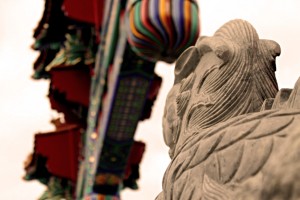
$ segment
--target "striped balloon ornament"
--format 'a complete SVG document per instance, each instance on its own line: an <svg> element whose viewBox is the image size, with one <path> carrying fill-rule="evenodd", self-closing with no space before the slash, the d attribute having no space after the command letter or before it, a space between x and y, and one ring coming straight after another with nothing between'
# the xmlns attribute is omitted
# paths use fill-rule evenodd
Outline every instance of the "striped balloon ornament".
<svg viewBox="0 0 300 200"><path fill-rule="evenodd" d="M195 44L200 32L199 9L196 1L192 0L136 0L131 5L127 13L128 33L128 41L134 52L140 56L154 62L161 60L170 63L174 62L179 55L188 47Z"/></svg>

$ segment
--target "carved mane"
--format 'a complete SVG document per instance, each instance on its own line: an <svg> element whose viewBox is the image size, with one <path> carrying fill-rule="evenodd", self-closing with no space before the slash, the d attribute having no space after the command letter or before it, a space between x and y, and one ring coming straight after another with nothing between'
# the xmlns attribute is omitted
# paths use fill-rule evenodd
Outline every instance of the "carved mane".
<svg viewBox="0 0 300 200"><path fill-rule="evenodd" d="M200 98L188 108L186 117L187 122L186 126L190 130L197 130L206 128L228 119L242 114L259 111L262 104L265 99L275 97L278 90L275 74L275 58L280 52L280 47L275 41L260 40L254 28L247 22L243 20L233 20L224 25L211 37L200 38L195 47L199 54L199 63L207 54L212 53L220 59L219 65L212 66L203 74L197 86L197 93L203 95L204 100ZM185 96L184 101L177 102L181 114L183 108L187 107L187 94L183 95L182 92L188 93L184 89L179 96ZM186 80L181 80L181 85L185 84ZM193 90L189 98L193 98ZM184 56L178 59L186 59Z"/></svg>
<svg viewBox="0 0 300 200"><path fill-rule="evenodd" d="M165 142L170 148L170 153L172 160L164 176L163 183L163 191L157 198L158 200L185 199L199 199L203 200L214 199L222 200L229 199L246 199L242 197L245 191L256 191L246 193L256 199L260 199L261 195L277 196L271 192L280 186L283 192L286 182L279 177L285 177L289 182L288 188L296 194L300 185L294 176L284 176L284 168L296 166L300 169L299 145L300 101L300 78L293 91L284 92L282 89L279 93L275 76L275 59L280 53L280 46L275 41L259 39L255 30L248 22L241 20L234 20L225 24L211 37L201 37L194 47L190 47L178 58L175 68L175 80L174 85L167 97L163 121ZM280 173L268 173L280 165ZM260 184L257 189L251 185L253 179ZM275 186L269 184L273 179L273 174L277 176ZM266 185L261 180L262 176L266 177ZM288 160L282 165L279 160ZM289 145L294 146L294 151L290 150ZM275 104L266 106L266 102ZM269 190L263 194L262 190ZM290 195L287 191L284 196ZM293 169L293 174L298 173Z"/></svg>

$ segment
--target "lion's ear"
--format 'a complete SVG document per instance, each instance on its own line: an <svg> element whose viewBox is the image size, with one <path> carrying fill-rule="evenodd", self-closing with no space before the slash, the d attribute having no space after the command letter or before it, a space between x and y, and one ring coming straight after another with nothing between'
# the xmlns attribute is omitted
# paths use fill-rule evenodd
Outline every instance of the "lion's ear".
<svg viewBox="0 0 300 200"><path fill-rule="evenodd" d="M205 37L203 38L197 42L196 47L199 49L200 57L206 53L211 52L211 51L215 53L215 55L221 59L225 62L227 62L231 57L233 51L232 48L232 42L228 41L225 40L227 39L215 37Z"/></svg>
<svg viewBox="0 0 300 200"><path fill-rule="evenodd" d="M276 62L275 62L277 55L278 57L281 53L281 50L280 45L276 42L272 40L261 39L260 38L259 43L261 47L259 47L265 50L267 54L265 55L266 57L268 53L269 55L269 61L271 62L270 65L272 67L273 71L276 71Z"/></svg>
<svg viewBox="0 0 300 200"><path fill-rule="evenodd" d="M175 69L174 74L175 72L175 78L174 85L178 83L180 83L181 80L185 78L191 73L194 71L198 64L200 60L200 55L196 47L195 46L191 46L182 53L177 60L175 65Z"/></svg>
<svg viewBox="0 0 300 200"><path fill-rule="evenodd" d="M274 58L280 55L281 53L281 49L280 45L276 42L272 40L261 39L260 42L267 47L269 51L273 57Z"/></svg>

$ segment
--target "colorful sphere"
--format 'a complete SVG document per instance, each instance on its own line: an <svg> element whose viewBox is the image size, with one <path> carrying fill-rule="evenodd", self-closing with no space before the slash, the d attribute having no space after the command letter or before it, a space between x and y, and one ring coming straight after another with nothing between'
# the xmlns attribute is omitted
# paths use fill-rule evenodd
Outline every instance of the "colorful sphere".
<svg viewBox="0 0 300 200"><path fill-rule="evenodd" d="M170 63L174 62L179 55L187 48L195 43L199 35L200 30L199 9L196 1L192 0L136 0L130 7L127 13L128 33L128 41L134 52L138 55L148 60L155 62L161 60Z"/></svg>

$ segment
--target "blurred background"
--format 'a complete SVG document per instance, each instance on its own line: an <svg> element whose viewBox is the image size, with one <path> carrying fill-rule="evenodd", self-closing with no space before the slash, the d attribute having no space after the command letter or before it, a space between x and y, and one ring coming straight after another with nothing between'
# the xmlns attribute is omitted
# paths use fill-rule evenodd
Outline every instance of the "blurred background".
<svg viewBox="0 0 300 200"><path fill-rule="evenodd" d="M1 129L0 138L0 199L21 200L19 199L30 200L37 199L46 188L36 181L26 182L21 179L24 174L23 162L33 148L33 135L38 132L54 130L49 121L58 114L50 109L49 101L47 97L49 82L45 80L34 81L30 78L33 72L32 66L39 53L31 50L30 46L34 41L32 37L33 31L41 17L44 7L44 0L0 0L0 125ZM229 0L225 1L217 0L198 0L200 8L201 35L211 35L224 23L237 17L249 21L256 29L261 38L274 40L280 44L282 53L277 60L277 77L280 88L292 88L300 75L300 53L298 49L300 45L300 0L255 0L249 1ZM163 174L169 162L168 151L163 141L161 124L166 95L171 87L174 79L173 74L174 64L170 65L160 61L156 66L156 73L163 77L163 83L153 109L151 119L140 123L137 130L135 139L145 141L146 149L141 166L141 177L139 181L139 191L132 191L127 189L121 193L122 199L129 200L140 199L147 200L154 199L161 190Z"/></svg>

